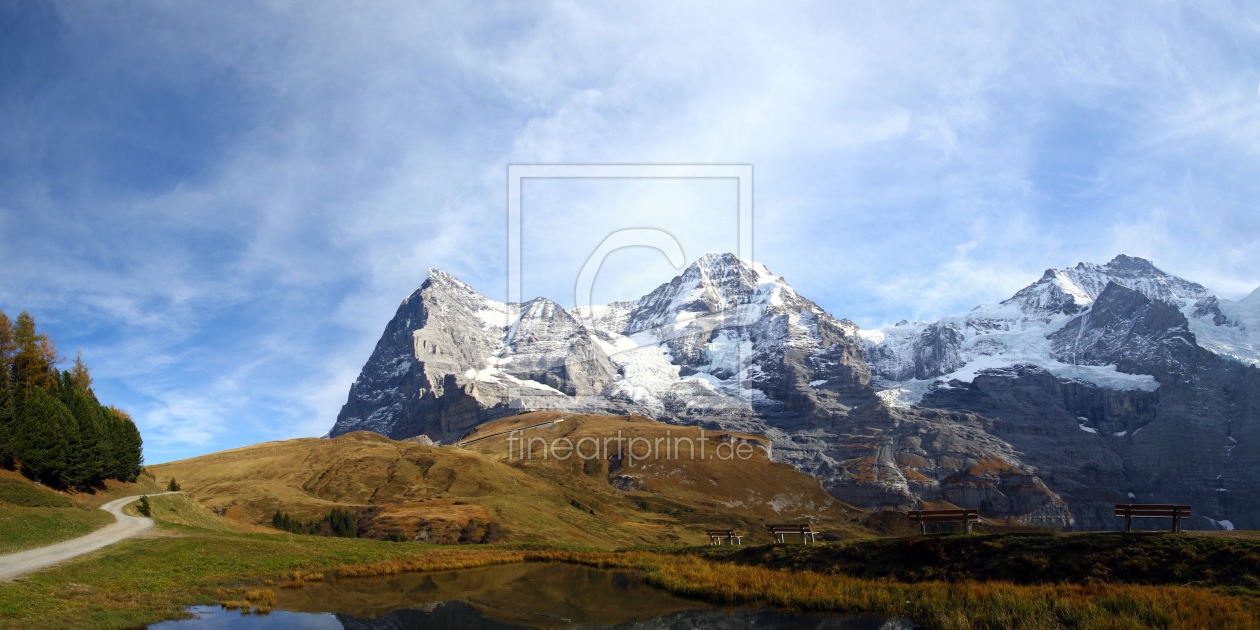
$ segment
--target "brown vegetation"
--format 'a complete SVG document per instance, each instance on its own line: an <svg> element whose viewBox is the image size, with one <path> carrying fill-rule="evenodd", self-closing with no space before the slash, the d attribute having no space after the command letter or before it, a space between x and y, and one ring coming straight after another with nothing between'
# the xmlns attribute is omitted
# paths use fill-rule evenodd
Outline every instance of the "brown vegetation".
<svg viewBox="0 0 1260 630"><path fill-rule="evenodd" d="M270 605L274 604L276 597L275 591L268 589L247 590L244 595L245 600L256 606L261 604Z"/></svg>
<svg viewBox="0 0 1260 630"><path fill-rule="evenodd" d="M702 543L704 527L736 527L747 534L745 541L768 540L760 526L764 518L780 521L805 521L852 538L860 510L833 500L810 476L768 459L760 445L765 438L727 432L707 432L707 458L691 460L684 441L679 458L662 456L635 462L549 458L519 459L519 447L510 458L505 435L469 444L466 448L422 446L360 431L330 440L307 439L273 442L152 467L161 478L178 477L185 492L218 513L250 523L268 523L278 508L303 522L321 519L336 507L356 513L359 537L443 544L478 544L498 541L575 543L607 548L638 544ZM566 438L572 443L611 436L656 440L700 437L700 429L665 424L638 417L569 415L558 425L531 429L526 435L551 441ZM562 417L554 412L538 412L486 423L470 439ZM717 445L746 443L747 460L720 460L713 457Z"/></svg>
<svg viewBox="0 0 1260 630"><path fill-rule="evenodd" d="M391 575L403 572L452 570L516 562L567 562L600 568L640 570L648 583L677 594L730 604L765 604L801 610L906 617L940 630L1024 628L1134 629L1139 628L1255 628L1260 622L1253 597L1228 596L1212 589L1098 583L1089 585L1069 584L1018 585L1007 582L924 582L912 584L883 579L873 580L808 571L784 571L766 567L721 563L685 555L668 555L645 552L489 551L450 550L408 559L337 568L337 575L347 577Z"/></svg>

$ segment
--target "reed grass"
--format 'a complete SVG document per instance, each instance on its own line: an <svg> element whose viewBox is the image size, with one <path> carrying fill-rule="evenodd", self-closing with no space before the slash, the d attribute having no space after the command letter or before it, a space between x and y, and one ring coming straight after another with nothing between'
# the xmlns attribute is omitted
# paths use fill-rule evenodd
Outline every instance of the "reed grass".
<svg viewBox="0 0 1260 630"><path fill-rule="evenodd" d="M324 581L325 575L321 573L306 572L301 570L294 570L292 573L292 580L300 580L306 582L319 582Z"/></svg>
<svg viewBox="0 0 1260 630"><path fill-rule="evenodd" d="M698 557L639 552L598 552L481 550L465 552L431 552L419 557L337 568L338 577L382 576L408 572L455 570L520 562L562 562L602 568L640 571L649 584L680 595L727 604L762 604L807 611L905 617L939 630L1039 629L1124 630L1143 628L1239 629L1260 627L1260 599L1227 595L1215 589L1123 584L1042 584L1024 585L998 581L928 582L908 583L885 579L870 579L715 562Z"/></svg>
<svg viewBox="0 0 1260 630"><path fill-rule="evenodd" d="M245 593L244 598L247 601L256 606L260 603L269 605L274 604L276 597L275 592L269 589L260 589L256 590L250 590Z"/></svg>

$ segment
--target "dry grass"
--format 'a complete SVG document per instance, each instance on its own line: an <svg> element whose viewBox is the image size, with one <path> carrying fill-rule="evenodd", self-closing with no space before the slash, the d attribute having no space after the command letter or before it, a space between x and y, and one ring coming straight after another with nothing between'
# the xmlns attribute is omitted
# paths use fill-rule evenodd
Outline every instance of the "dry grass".
<svg viewBox="0 0 1260 630"><path fill-rule="evenodd" d="M459 550L454 549L429 552L414 558L383 561L365 565L341 566L334 571L338 577L374 577L416 572L461 570L487 566L527 562L540 560L539 552L500 550Z"/></svg>
<svg viewBox="0 0 1260 630"><path fill-rule="evenodd" d="M325 579L325 575L322 573L317 573L307 572L300 570L294 570L291 576L293 580L300 580L308 582L320 582Z"/></svg>
<svg viewBox="0 0 1260 630"><path fill-rule="evenodd" d="M250 590L245 592L244 599L252 604L256 606L262 604L270 606L275 602L276 596L275 592L269 589L260 589L256 590Z"/></svg>
<svg viewBox="0 0 1260 630"><path fill-rule="evenodd" d="M241 606L240 602L233 600L220 601L219 605L226 610L237 610Z"/></svg>
<svg viewBox="0 0 1260 630"><path fill-rule="evenodd" d="M584 467L582 459L509 461L504 435L462 448L436 448L389 440L376 434L353 433L330 440L304 439L268 443L153 467L161 479L173 475L202 506L225 510L225 517L249 523L269 523L277 508L304 522L323 517L333 508L372 513L370 537L381 538L390 531L421 542L455 543L469 521L499 522L503 541L576 544L610 549L629 545L704 543L704 527L734 527L743 531L747 542L769 539L760 527L762 515L785 521L808 519L826 530L844 530L860 511L835 501L808 475L767 459L759 448L750 460L718 461L712 457L722 432L705 432L709 439L706 461L686 459L688 447L682 446L683 459L646 460L634 472L641 491L618 490L609 484L605 459L597 467ZM622 435L626 438L699 438L699 429L621 417L568 415L562 424L530 430L529 434L549 441L565 437L575 444L584 439ZM488 423L478 428L483 433L547 421L562 414L538 412Z"/></svg>
<svg viewBox="0 0 1260 630"><path fill-rule="evenodd" d="M308 582L322 582L325 578L324 573L312 573L299 570L294 570L290 576L290 581L281 585L281 588L288 588L293 589L302 587ZM264 583L269 585L275 582L271 580L265 580Z"/></svg>
<svg viewBox="0 0 1260 630"><path fill-rule="evenodd" d="M1079 585L1018 585L1005 582L928 582L913 584L830 575L809 571L793 572L754 566L719 563L692 556L665 555L646 552L488 551L474 552L435 552L413 558L337 568L338 577L391 575L404 572L454 570L517 562L565 562L601 568L642 571L647 582L676 594L729 604L757 603L809 611L906 617L940 630L969 630L1011 628L1069 628L1085 630L1113 630L1145 628L1196 628L1227 629L1260 627L1255 598L1230 596L1211 589L1107 584Z"/></svg>

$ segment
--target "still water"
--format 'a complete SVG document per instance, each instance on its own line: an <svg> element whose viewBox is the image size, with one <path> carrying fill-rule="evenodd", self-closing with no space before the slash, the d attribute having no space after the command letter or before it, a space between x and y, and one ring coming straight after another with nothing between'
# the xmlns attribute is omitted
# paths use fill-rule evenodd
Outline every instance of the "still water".
<svg viewBox="0 0 1260 630"><path fill-rule="evenodd" d="M195 607L189 610L200 618L149 625L150 630L270 630L274 629L321 630L399 630L453 628L475 630L610 628L664 629L885 630L909 630L915 624L903 619L801 615L760 608L720 608L700 602L677 598L647 586L636 574L559 564L523 564L441 573L418 573L382 578L331 579L322 583L309 583L301 589L274 589L278 598L270 615L247 615L214 607Z"/></svg>

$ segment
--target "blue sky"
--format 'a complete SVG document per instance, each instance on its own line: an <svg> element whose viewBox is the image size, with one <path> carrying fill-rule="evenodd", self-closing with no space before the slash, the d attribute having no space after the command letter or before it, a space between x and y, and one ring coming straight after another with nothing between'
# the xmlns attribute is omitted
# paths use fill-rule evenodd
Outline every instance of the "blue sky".
<svg viewBox="0 0 1260 630"><path fill-rule="evenodd" d="M755 168L755 257L830 312L868 326L956 313L1003 299L1050 268L1134 254L1236 300L1260 285L1260 11L1254 2L973 2L962 8L926 2L608 3L225 2L17 2L0 5L0 309L12 316L27 308L67 355L82 348L102 399L133 411L145 438L147 462L155 463L271 439L318 435L331 426L350 385L398 303L438 266L499 300L504 297L507 163L744 163ZM734 187L718 181L652 182L541 181L526 184L524 207L525 292L570 304L577 269L606 233L624 226L673 231L691 260L710 249L733 249ZM621 250L607 260L596 287L596 301L637 297L675 273L662 256L646 250Z"/></svg>

